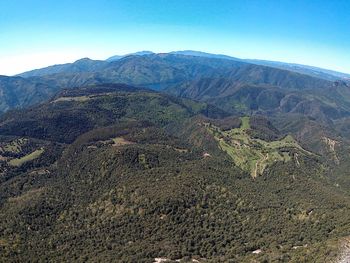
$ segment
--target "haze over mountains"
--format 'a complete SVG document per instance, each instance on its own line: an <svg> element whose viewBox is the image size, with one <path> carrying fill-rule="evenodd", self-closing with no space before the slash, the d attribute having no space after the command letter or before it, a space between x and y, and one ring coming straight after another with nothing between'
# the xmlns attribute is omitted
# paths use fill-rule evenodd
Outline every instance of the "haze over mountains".
<svg viewBox="0 0 350 263"><path fill-rule="evenodd" d="M350 74L343 73L335 71L309 66L297 64L288 63L271 61L254 59L241 59L225 55L212 54L198 51L187 50L183 51L173 51L168 54L173 54L182 55L203 57L212 58L225 59L238 61L261 65L274 67L288 70L313 76L330 80L345 79L350 79ZM38 76L57 73L62 73L66 67L71 64L76 64L77 68L80 68L80 71L89 70L87 71L94 70L94 67L98 65L94 65L88 70L88 63L84 64L81 63L84 59L77 61L73 63L69 63L61 65L57 65L37 70L35 70L19 74L17 75L24 77L34 76ZM140 52L131 53L124 55L116 55L109 58L104 61L110 62L115 61L128 56L135 56L154 55L155 53L151 51L138 51Z"/></svg>
<svg viewBox="0 0 350 263"><path fill-rule="evenodd" d="M178 259L184 262L327 262L341 258L350 232L350 92L349 75L312 67L267 61L245 60L193 51L184 51L156 54L148 50L100 61L84 58L74 62L30 71L12 77L0 76L0 222L0 261L26 261L157 262L159 258L173 262Z"/></svg>
<svg viewBox="0 0 350 263"><path fill-rule="evenodd" d="M336 85L340 86L347 85L347 79L349 75L345 74L306 66L255 60L254 61L238 59L223 55L216 55L193 51L185 51L171 52L167 54L155 54L149 51L144 51L122 56L115 56L103 61L98 61L84 58L72 63L56 65L19 74L16 78L0 76L0 87L3 98L0 104L0 110L5 111L9 109L28 106L47 99L60 89L90 84L123 82L128 84L146 87L157 90L168 89L174 86L182 86L189 81L196 81L213 78L221 78L224 82L228 81L230 87L244 84L255 85L265 85L274 86L284 89L309 89L310 85L320 87ZM323 80L337 81L335 85ZM9 91L15 89L19 90L16 92ZM31 96L34 94L40 94L40 96ZM27 78L26 82L20 79ZM301 73L303 74L295 74L291 72Z"/></svg>

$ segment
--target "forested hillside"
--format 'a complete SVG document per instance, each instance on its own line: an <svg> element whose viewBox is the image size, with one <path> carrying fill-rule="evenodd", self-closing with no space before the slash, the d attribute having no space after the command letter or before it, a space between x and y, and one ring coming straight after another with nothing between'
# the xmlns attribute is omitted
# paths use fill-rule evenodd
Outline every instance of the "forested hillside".
<svg viewBox="0 0 350 263"><path fill-rule="evenodd" d="M331 177L332 172L343 167L343 162L327 161L328 155L316 149L280 120L276 119L272 122L261 116L244 117L232 116L216 107L203 103L124 85L103 85L65 90L47 102L29 109L9 112L0 118L1 152L0 199L0 257L2 262L25 261L83 261L154 262L157 257L172 260L211 262L322 262L334 259L339 251L337 247L350 230L350 197L340 177ZM278 130L272 123L278 124Z"/></svg>

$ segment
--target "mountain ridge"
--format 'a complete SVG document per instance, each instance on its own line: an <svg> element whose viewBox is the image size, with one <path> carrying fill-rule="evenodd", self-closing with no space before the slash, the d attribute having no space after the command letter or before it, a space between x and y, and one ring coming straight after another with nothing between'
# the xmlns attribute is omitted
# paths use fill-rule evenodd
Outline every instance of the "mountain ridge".
<svg viewBox="0 0 350 263"><path fill-rule="evenodd" d="M321 78L328 80L338 80L336 79L349 80L350 78L350 74L340 72L336 71L313 66L304 65L300 64L266 60L252 59L242 59L226 55L220 54L215 54L198 51L188 50L182 51L173 51L165 53L158 53L161 54L175 54L191 56L195 56L213 58L225 59L255 64L273 67L292 71L309 75L316 77ZM27 77L32 76L37 76L46 74L55 67L60 67L66 65L72 65L80 60L74 61L76 62L57 65L55 65L40 69L33 70L26 72L24 72L17 75L19 76ZM139 51L137 52L131 53L124 55L117 55L107 58L104 62L112 62L128 56L140 56L157 54L151 51ZM44 72L37 73L42 70ZM95 60L98 61L104 61L102 60Z"/></svg>
<svg viewBox="0 0 350 263"><path fill-rule="evenodd" d="M278 100L287 95L297 93L302 95L297 95L298 100L294 95L283 104L283 108L296 107L290 106L302 101L313 93L318 94L317 99L323 103L300 104L297 111L302 112L307 110L321 120L329 119L329 114L337 118L349 112L349 99L346 82L340 81L334 82L282 69L252 64L234 60L176 54L148 54L144 55L128 56L111 62L95 61L86 58L71 64L67 64L55 69L58 73L46 75L23 78L21 82L12 81L18 84L15 88L22 91L13 94L4 86L7 82L0 79L0 86L7 101L12 97L12 102L7 102L0 108L1 112L14 108L23 107L47 100L61 89L78 87L91 84L116 83L121 83L158 90L166 89L174 94L201 100L213 99L219 93L229 96L240 89L242 93L238 99L234 99L234 104L246 107L246 111L242 112L240 108L227 108L228 101L219 106L220 101L211 101L218 106L227 107L223 110L239 113L248 113L252 109L259 109L259 104L267 105L262 99L256 100L254 95L264 90L264 96L269 93ZM195 90L204 89L203 85L207 85L205 97L188 95ZM26 98L25 103L20 101L16 103L16 95L20 98ZM331 92L327 95L327 91L337 90L337 93ZM30 96L37 93L44 94L40 96ZM30 89L26 88L29 84L35 86ZM40 87L41 91L36 91L34 87ZM224 85L227 92L222 93ZM339 107L334 106L335 101ZM323 112L328 112L325 117Z"/></svg>

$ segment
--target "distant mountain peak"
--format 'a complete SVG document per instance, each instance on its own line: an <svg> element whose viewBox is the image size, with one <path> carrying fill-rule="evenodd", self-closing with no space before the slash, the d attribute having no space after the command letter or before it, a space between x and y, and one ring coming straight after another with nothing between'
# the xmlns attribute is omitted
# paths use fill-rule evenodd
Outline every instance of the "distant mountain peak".
<svg viewBox="0 0 350 263"><path fill-rule="evenodd" d="M74 63L82 62L91 61L91 59L87 57L83 58L82 58L75 61Z"/></svg>
<svg viewBox="0 0 350 263"><path fill-rule="evenodd" d="M184 50L182 51L173 51L168 54L172 54L180 55L193 56L202 57L213 58L224 59L241 61L241 59L240 59L226 55L220 54L214 54L200 51L190 50Z"/></svg>
<svg viewBox="0 0 350 263"><path fill-rule="evenodd" d="M150 51L137 51L139 52L130 53L123 55L117 55L110 57L105 61L110 62L115 61L128 56L139 56L150 55L155 54L154 52Z"/></svg>
<svg viewBox="0 0 350 263"><path fill-rule="evenodd" d="M87 57L84 58L80 59L73 62L72 64L79 65L83 65L87 64L92 63L95 61Z"/></svg>
<svg viewBox="0 0 350 263"><path fill-rule="evenodd" d="M127 55L147 55L156 54L154 52L150 51L141 51L137 52L129 54Z"/></svg>

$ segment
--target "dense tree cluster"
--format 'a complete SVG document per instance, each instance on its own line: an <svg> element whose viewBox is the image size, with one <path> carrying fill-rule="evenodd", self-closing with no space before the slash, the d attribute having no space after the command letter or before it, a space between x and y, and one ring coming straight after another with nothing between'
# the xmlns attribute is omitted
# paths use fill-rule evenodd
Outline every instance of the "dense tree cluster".
<svg viewBox="0 0 350 263"><path fill-rule="evenodd" d="M155 257L163 257L173 261L181 258L184 262L194 259L206 262L320 262L335 256L337 241L350 233L350 195L334 184L328 174L331 168L315 154L300 154L297 162L277 162L266 168L263 175L254 178L237 167L229 156L219 148L216 141L205 125L218 125L224 129L241 125L239 117L216 120L194 115L200 113L205 105L181 100L180 104L169 97L143 91L122 93L81 101L54 102L36 107L29 111L8 114L9 121L0 128L2 148L6 149L9 157L21 157L40 147L46 149L42 155L17 167L8 167L0 176L0 262L42 261L117 262L154 262ZM252 116L250 123L251 134L266 134L271 138L280 134L268 121ZM9 149L14 149L14 143L21 144L21 151L10 153ZM252 253L259 249L262 253ZM63 122L59 116L66 118Z"/></svg>

